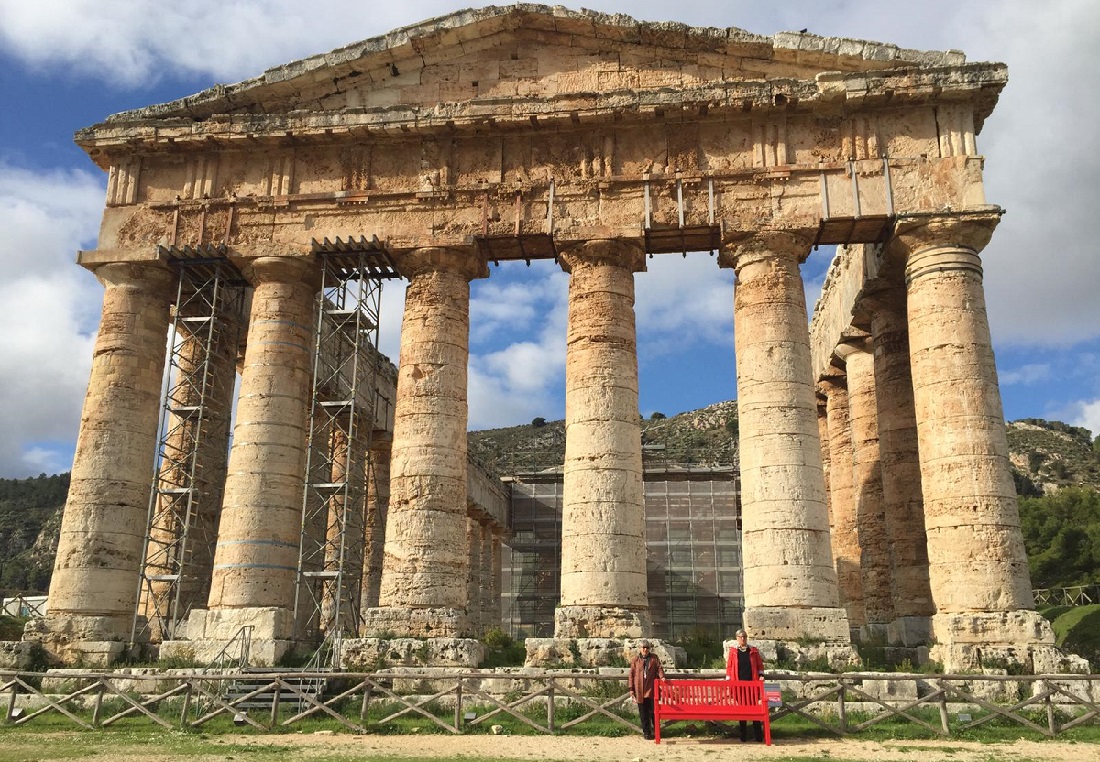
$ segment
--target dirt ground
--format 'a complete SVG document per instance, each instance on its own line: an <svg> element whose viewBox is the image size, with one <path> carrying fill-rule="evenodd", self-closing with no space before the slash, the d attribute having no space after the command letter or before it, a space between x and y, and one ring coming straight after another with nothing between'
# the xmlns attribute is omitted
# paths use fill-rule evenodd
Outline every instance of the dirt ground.
<svg viewBox="0 0 1100 762"><path fill-rule="evenodd" d="M294 746L302 752L301 759L307 760L315 754L384 755L456 760L465 757L480 757L531 760L543 762L582 760L588 762L679 762L734 759L746 762L794 757L815 758L826 760L873 760L877 762L937 762L942 759L957 762L1016 762L1021 759L1042 762L1100 762L1100 745L1065 742L1040 742L1020 741L1002 744L944 741L914 741L878 742L832 739L801 742L784 742L770 747L723 738L671 739L657 745L637 737L614 738L592 737L504 736L358 736L318 734L259 738L255 736L225 737L226 742L263 745Z"/></svg>

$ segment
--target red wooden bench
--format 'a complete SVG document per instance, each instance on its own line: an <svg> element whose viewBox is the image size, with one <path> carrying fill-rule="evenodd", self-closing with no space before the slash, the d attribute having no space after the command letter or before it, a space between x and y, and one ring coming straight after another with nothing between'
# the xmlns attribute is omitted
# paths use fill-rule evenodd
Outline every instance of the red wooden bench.
<svg viewBox="0 0 1100 762"><path fill-rule="evenodd" d="M770 719L763 680L745 681L723 679L701 680L674 680L665 679L657 681L654 715L655 742L659 744L661 737L661 722L689 720L722 721L742 720L763 722L765 744L771 745Z"/></svg>

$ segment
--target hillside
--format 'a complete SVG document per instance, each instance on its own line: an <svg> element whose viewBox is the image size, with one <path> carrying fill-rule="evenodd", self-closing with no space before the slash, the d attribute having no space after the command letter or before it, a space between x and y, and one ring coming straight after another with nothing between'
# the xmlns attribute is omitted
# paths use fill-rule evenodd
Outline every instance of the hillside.
<svg viewBox="0 0 1100 762"><path fill-rule="evenodd" d="M1080 486L1100 490L1100 451L1088 430L1055 421L1024 419L1006 424L1011 457L1020 494L1034 496L1050 493L1067 486ZM691 464L729 464L737 462L736 441L738 426L736 401L728 401L669 417L659 415L642 421L643 453L646 461ZM564 421L546 421L537 417L531 424L472 432L468 434L469 451L491 469L500 474L560 467L563 461L565 444Z"/></svg>
<svg viewBox="0 0 1100 762"><path fill-rule="evenodd" d="M728 401L669 417L657 413L641 422L644 461L654 464L669 463L699 465L729 465L736 462L737 408L735 401ZM544 470L561 466L564 460L565 440L564 421L547 421L537 417L531 424L497 429L470 432L468 436L469 451L491 470L499 474Z"/></svg>
<svg viewBox="0 0 1100 762"><path fill-rule="evenodd" d="M1021 494L1046 494L1067 486L1082 486L1100 490L1100 436L1094 439L1088 429L1070 426L1061 422L1038 419L1023 419L1008 423L1007 430L1012 463L1018 473L1027 477L1037 491L1031 492L1018 481L1017 488Z"/></svg>
<svg viewBox="0 0 1100 762"><path fill-rule="evenodd" d="M36 478L20 480L0 479L0 590L4 595L17 592L42 592L47 589L57 545L61 515L69 485L69 473L55 476L40 475Z"/></svg>

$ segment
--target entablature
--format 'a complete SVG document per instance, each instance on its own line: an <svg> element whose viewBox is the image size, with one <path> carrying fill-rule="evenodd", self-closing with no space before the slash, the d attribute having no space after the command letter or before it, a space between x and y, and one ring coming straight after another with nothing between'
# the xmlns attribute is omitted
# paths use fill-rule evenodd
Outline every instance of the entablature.
<svg viewBox="0 0 1100 762"><path fill-rule="evenodd" d="M200 120L179 117L110 122L80 131L75 139L103 167L123 158L159 152L207 152L223 150L341 144L407 138L413 135L488 137L493 134L563 129L621 127L644 119L668 123L704 123L749 117L757 119L787 119L801 116L842 117L877 110L896 110L942 104L971 103L977 133L1008 79L1005 65L979 63L933 69L907 69L868 73L824 72L814 80L723 81L690 88L619 89L601 92L576 92L396 106L265 114L220 114Z"/></svg>

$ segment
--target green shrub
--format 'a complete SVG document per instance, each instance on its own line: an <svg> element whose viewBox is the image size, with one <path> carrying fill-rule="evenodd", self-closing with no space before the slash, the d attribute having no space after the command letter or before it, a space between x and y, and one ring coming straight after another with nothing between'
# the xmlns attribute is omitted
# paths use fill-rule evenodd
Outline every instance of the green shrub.
<svg viewBox="0 0 1100 762"><path fill-rule="evenodd" d="M1052 624L1056 637L1056 644L1066 650L1088 659L1094 668L1100 665L1100 604L1075 607L1058 617Z"/></svg>

